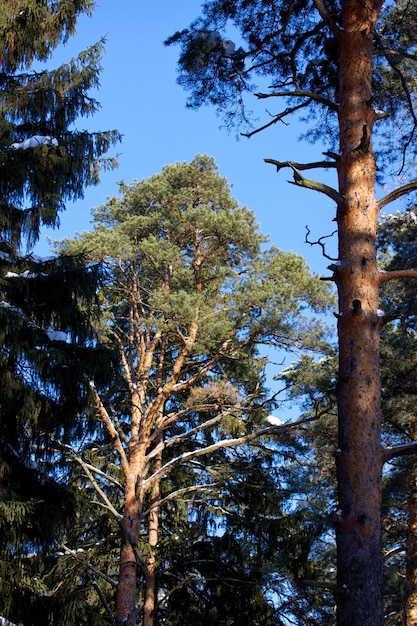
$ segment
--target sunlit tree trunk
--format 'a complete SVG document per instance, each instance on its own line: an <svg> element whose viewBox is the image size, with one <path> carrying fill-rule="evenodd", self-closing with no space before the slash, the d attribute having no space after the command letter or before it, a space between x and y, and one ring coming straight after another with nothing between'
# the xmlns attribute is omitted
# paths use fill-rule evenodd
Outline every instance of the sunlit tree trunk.
<svg viewBox="0 0 417 626"><path fill-rule="evenodd" d="M137 604L137 591L138 569L141 565L138 561L138 545L141 527L141 512L142 508L141 497L137 489L137 478L139 474L134 468L136 463L132 463L130 475L125 476L125 500L123 518L121 523L123 530L122 546L120 552L119 577L116 598L116 618L117 626L136 626L138 613Z"/></svg>
<svg viewBox="0 0 417 626"><path fill-rule="evenodd" d="M157 600L156 565L157 567L155 550L158 542L159 520L160 510L158 504L160 497L160 482L159 480L154 483L151 496L150 503L151 510L149 516L149 536L148 538L150 550L151 551L147 561L146 568L145 594L144 601L144 611L143 626L153 626ZM159 453L155 460L154 470L157 471L162 465L162 453Z"/></svg>
<svg viewBox="0 0 417 626"><path fill-rule="evenodd" d="M371 140L375 114L371 104L372 57L372 35L375 22L381 3L348 0L343 3L343 27L339 36L340 64L340 159L338 163L339 189L342 199L338 207L339 257L340 261L335 273L339 296L339 381L338 385L339 435L337 464L339 508L337 523L338 593L337 614L337 626L383 626L381 497L382 452L380 434L380 398L379 341L381 326L378 316L379 280L376 259L377 206L374 189L376 167Z"/></svg>

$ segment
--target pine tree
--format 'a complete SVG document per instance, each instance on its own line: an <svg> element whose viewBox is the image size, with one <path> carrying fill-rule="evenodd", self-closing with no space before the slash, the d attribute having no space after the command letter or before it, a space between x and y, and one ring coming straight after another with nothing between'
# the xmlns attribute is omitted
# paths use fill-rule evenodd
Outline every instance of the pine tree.
<svg viewBox="0 0 417 626"><path fill-rule="evenodd" d="M158 584L167 584L168 577L159 578L159 563L168 557L160 546L167 542L167 527L193 524L193 512L204 508L201 498L213 509L223 497L218 491L232 458L227 450L291 426L261 428L267 406L264 388L264 360L258 353L258 346L263 344L285 348L319 348L323 330L317 320L306 318L302 312L306 306L322 310L328 300L322 283L310 275L301 257L272 248L263 250L264 237L259 233L252 212L233 201L226 181L220 177L212 159L199 155L191 162L167 166L160 174L131 186L121 185L121 197L115 197L95 211L95 230L74 240L63 241L61 251L88 254L90 262L102 261L106 277L100 295L105 318L97 334L101 343L114 345L119 355L119 370L105 386L90 378L89 385L94 402L97 427L94 441L86 441L85 449L67 449L79 466L97 504L122 528L118 583L115 598L115 624L135 624L143 609L143 626L155 623ZM218 554L221 542L214 537L205 546ZM173 590L165 587L165 595L173 597Z"/></svg>
<svg viewBox="0 0 417 626"><path fill-rule="evenodd" d="M62 485L57 467L57 452L49 450L51 433L62 435L65 429L77 430L71 419L82 406L85 395L81 379L80 348L91 334L92 301L97 283L97 271L91 267L86 270L82 258L40 259L29 252L42 226L58 226L60 213L68 202L82 197L85 186L98 183L100 167L113 167L116 161L104 158L105 152L121 138L118 132L92 133L76 130L77 117L93 114L99 104L90 96L90 89L98 86L103 41L61 66L50 70L47 63L56 47L74 33L78 16L92 11L93 2L5 1L0 8L0 197L0 291L0 330L2 345L0 360L0 523L2 530L0 545L0 613L27 624L47 622L49 598L42 575L51 564L44 556L57 534L75 513L74 492ZM73 372L71 380L67 376L70 366Z"/></svg>
<svg viewBox="0 0 417 626"><path fill-rule="evenodd" d="M414 80L415 6L407 2L385 3L381 0L360 2L356 0L293 2L207 0L203 6L203 16L192 24L191 28L175 34L167 43L181 43L179 82L191 91L189 106L198 106L209 101L226 114L227 119L241 121L245 114L245 92L253 91L252 77L267 78L270 88L256 94L259 99L284 100L283 109L249 135L276 124L294 112L308 113L312 121L310 138L320 137L331 143L325 159L312 163L283 162L267 159L279 169L291 167L296 185L322 193L332 199L336 205L339 257L330 267L338 292L339 369L337 391L339 422L337 456L338 498L337 543L338 573L337 618L339 626L381 626L383 622L383 570L381 513L383 464L395 456L396 450L384 450L381 440L381 398L379 342L385 319L378 315L380 285L401 276L417 278L415 272L401 270L382 274L377 267L376 252L377 217L380 209L416 188L416 182L406 183L377 201L375 191L378 158L379 175L389 174L386 162L395 163L403 174L412 148L416 116L413 108ZM337 173L337 189L306 178L302 171L321 167L334 168ZM237 29L243 43L238 49L228 37L229 25ZM401 136L402 142L398 150L389 138ZM378 136L387 141L378 143Z"/></svg>
<svg viewBox="0 0 417 626"><path fill-rule="evenodd" d="M398 280L395 284L387 283L381 291L380 309L387 321L382 336L381 349L382 413L382 438L387 450L394 450L396 454L387 466L383 479L382 519L383 523L385 586L384 592L386 623L395 626L404 625L411 626L415 621L416 583L415 539L416 499L415 481L416 475L415 456L409 456L410 444L415 445L416 344L415 339L415 282ZM305 415L320 415L320 419L309 431L307 437L310 446L316 450L317 468L322 483L326 475L329 482L329 496L335 489L335 477L330 471L332 457L336 452L336 415L335 408L337 359L331 355L324 361L317 362L307 357L285 373L284 380L291 398L303 398ZM416 268L415 247L416 223L415 208L384 217L379 226L378 235L378 252L380 267L385 271L395 271L399 268ZM329 533L333 527L329 518Z"/></svg>

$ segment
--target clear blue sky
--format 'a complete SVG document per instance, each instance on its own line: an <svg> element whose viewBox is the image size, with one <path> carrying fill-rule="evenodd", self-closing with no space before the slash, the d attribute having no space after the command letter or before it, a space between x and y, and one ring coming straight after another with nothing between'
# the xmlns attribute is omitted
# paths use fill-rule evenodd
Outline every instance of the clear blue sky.
<svg viewBox="0 0 417 626"><path fill-rule="evenodd" d="M61 217L61 229L44 233L36 251L40 254L49 254L46 236L58 239L71 236L90 228L91 219L90 208L104 203L107 197L118 193L117 181L123 180L127 183L158 173L166 164L190 160L198 153L209 154L217 162L220 172L233 186L233 195L239 202L254 211L263 233L269 235L270 241L283 250L291 250L303 255L316 273L325 273L328 262L322 258L318 247L312 248L304 243L306 223L311 229L313 239L333 231L335 208L327 198L314 192L294 187L286 182L292 176L287 169L277 174L274 167L263 162L266 157L282 160L306 161L321 159L322 146L297 142L297 138L304 129L295 117L289 126L279 124L249 139L236 140L236 136L220 129L221 121L210 106L193 112L185 108L186 94L176 83L176 64L180 47L165 47L162 42L174 32L185 28L200 13L200 0L155 0L148 2L133 0L100 0L92 17L80 19L77 34L55 56L54 64L68 60L106 34L107 38L100 89L94 95L101 103L101 110L90 119L77 121L77 127L92 130L118 129L124 136L123 142L114 152L120 152L118 170L103 174L101 185L86 190L85 199L69 205ZM261 106L253 98L253 104L262 121L266 119L266 107L272 112L278 112L278 102L269 101ZM311 176L320 175L314 170Z"/></svg>

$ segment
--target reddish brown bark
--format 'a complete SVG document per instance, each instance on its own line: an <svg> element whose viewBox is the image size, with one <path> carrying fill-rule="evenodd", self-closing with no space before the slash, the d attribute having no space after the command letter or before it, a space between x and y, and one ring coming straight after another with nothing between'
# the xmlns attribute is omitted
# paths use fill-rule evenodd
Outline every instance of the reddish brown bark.
<svg viewBox="0 0 417 626"><path fill-rule="evenodd" d="M116 618L117 626L136 626L138 613L137 608L137 591L138 569L140 565L138 562L138 554L137 550L141 527L141 512L142 506L139 494L137 494L136 483L138 475L136 471L130 471L129 474L125 479L125 498L124 513L121 525L124 531L120 553L119 575L118 586L116 596Z"/></svg>
<svg viewBox="0 0 417 626"><path fill-rule="evenodd" d="M339 297L339 382L338 386L339 440L337 465L339 509L337 527L338 585L337 626L383 626L381 498L382 453L380 434L380 391L379 346L380 324L377 314L379 294L379 279L376 261L377 204L375 198L375 161L372 149L372 130L376 115L371 106L372 56L372 33L381 2L344 1L343 26L339 36L340 70L340 159L338 163L339 191L343 198L338 207L339 258L341 262L335 274Z"/></svg>

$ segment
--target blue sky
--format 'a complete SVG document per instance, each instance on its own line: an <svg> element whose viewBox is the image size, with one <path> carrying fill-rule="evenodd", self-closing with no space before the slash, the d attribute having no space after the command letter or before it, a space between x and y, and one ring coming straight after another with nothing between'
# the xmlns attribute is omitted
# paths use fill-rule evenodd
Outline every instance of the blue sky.
<svg viewBox="0 0 417 626"><path fill-rule="evenodd" d="M90 228L92 207L103 204L107 197L118 193L117 181L123 180L127 183L158 173L166 164L190 160L198 153L209 154L217 162L220 172L233 186L233 195L239 202L253 210L263 233L269 235L270 242L282 249L295 251L306 258L313 271L324 274L329 261L323 259L318 247L312 248L304 243L306 224L311 228L311 238L317 238L333 231L335 208L327 198L314 192L295 187L285 182L292 177L287 169L277 174L274 167L263 162L264 158L300 161L319 160L324 147L296 141L303 128L295 117L289 125L279 124L249 139L243 137L237 140L236 135L220 129L221 121L210 106L193 112L185 107L187 95L176 83L179 46L164 47L163 41L174 32L185 28L200 13L200 0L155 0L148 2L133 0L100 0L92 17L80 19L76 35L54 57L53 64L66 61L105 35L107 39L100 90L92 95L101 103L101 110L89 120L80 119L76 127L91 130L117 129L124 135L123 142L114 152L119 152L119 167L115 172L103 173L101 185L86 190L85 199L69 205L61 217L60 230L44 232L36 251L40 254L49 254L47 237L58 239L71 236ZM278 102L269 101L259 106L254 97L252 104L261 122L266 119L266 107L272 112L278 112Z"/></svg>

